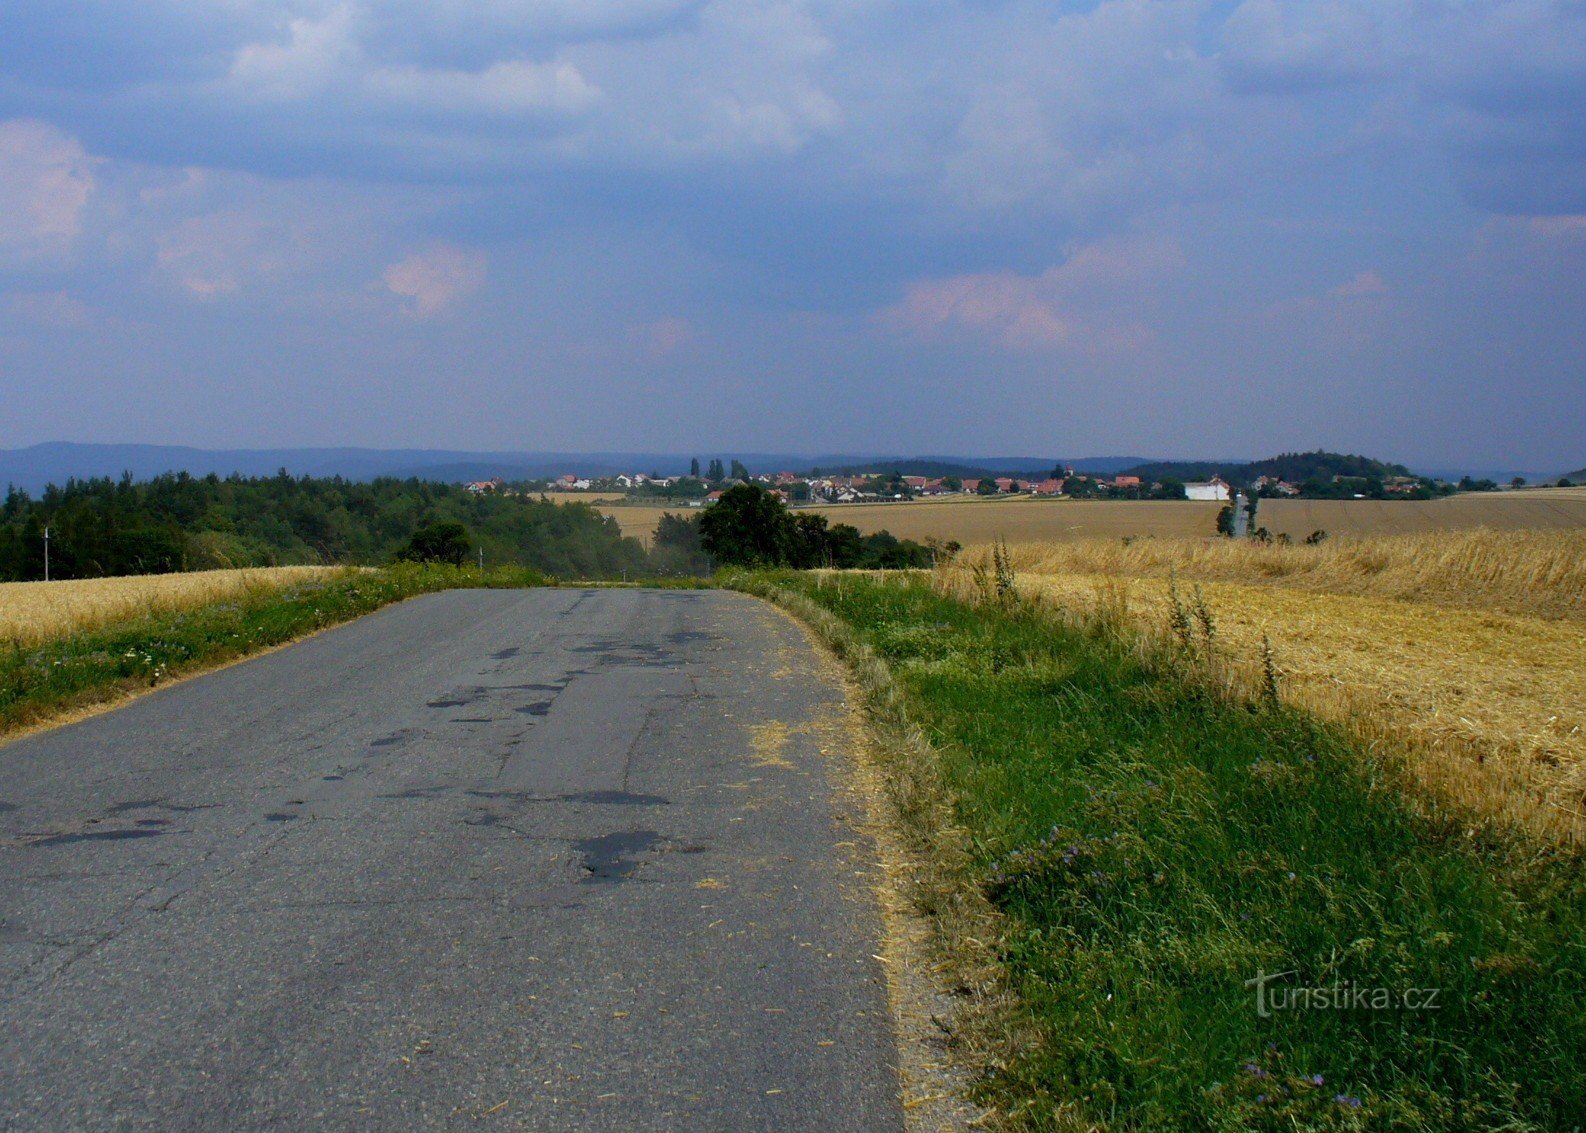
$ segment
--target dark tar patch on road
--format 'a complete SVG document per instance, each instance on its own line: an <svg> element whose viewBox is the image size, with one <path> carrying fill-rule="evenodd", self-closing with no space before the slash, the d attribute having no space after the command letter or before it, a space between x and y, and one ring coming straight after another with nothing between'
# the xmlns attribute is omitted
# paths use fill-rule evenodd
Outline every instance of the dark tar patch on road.
<svg viewBox="0 0 1586 1133"><path fill-rule="evenodd" d="M575 842L574 847L584 858L584 869L589 873L583 882L591 884L613 883L627 880L643 863L640 857L654 852L664 839L655 831L633 831L613 833Z"/></svg>

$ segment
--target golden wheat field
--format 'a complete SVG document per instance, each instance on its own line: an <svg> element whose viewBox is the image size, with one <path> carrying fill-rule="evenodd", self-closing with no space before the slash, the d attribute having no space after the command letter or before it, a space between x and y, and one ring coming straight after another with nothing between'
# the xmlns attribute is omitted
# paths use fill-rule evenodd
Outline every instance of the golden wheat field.
<svg viewBox="0 0 1586 1133"><path fill-rule="evenodd" d="M1257 524L1300 541L1318 529L1334 535L1370 535L1411 534L1482 527L1497 530L1547 529L1553 530L1586 528L1586 489L1572 488L1461 494L1429 501L1332 500L1270 499L1259 503Z"/></svg>
<svg viewBox="0 0 1586 1133"><path fill-rule="evenodd" d="M1004 539L1011 544L1130 536L1213 537L1220 503L1193 501L1097 501L1029 498L997 499L951 496L904 502L817 506L809 509L870 534L885 528L900 538L954 540L966 545ZM1260 503L1257 523L1299 541L1321 528L1331 535L1405 534L1450 530L1586 529L1586 489L1537 489L1517 492L1466 494L1433 501L1311 500L1265 500ZM605 505L601 511L616 518L624 534L649 542L662 513L692 514L697 508Z"/></svg>
<svg viewBox="0 0 1586 1133"><path fill-rule="evenodd" d="M143 616L171 613L332 574L340 568L301 566L291 567L226 570L65 581L0 583L0 642L27 646Z"/></svg>
<svg viewBox="0 0 1586 1133"><path fill-rule="evenodd" d="M848 523L867 535L885 529L900 538L954 540L966 545L1003 538L1012 543L1108 536L1160 535L1185 537L1214 535L1218 503L1175 501L1083 501L1021 497L1006 500L957 497L938 498L882 504L838 504L796 509L824 514L832 523ZM604 513L616 517L623 533L648 541L664 511L689 515L697 508L603 507Z"/></svg>
<svg viewBox="0 0 1586 1133"><path fill-rule="evenodd" d="M1214 650L1231 677L1250 688L1262 679L1264 642L1270 643L1282 697L1404 751L1415 778L1446 800L1522 822L1543 834L1578 839L1586 834L1586 548L1586 532L1470 532L1333 539L1319 546L1265 546L1248 542L1104 541L1009 548L1020 589L1079 612L1123 619L1159 635L1167 632L1175 588L1184 606L1202 597L1215 625ZM988 548L975 548L938 574L942 584L963 593L975 587L974 570L990 561Z"/></svg>

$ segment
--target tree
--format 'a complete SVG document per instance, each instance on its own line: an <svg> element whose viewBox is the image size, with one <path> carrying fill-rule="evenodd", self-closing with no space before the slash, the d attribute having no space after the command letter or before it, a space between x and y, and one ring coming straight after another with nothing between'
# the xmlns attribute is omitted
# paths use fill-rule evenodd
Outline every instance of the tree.
<svg viewBox="0 0 1586 1133"><path fill-rule="evenodd" d="M998 489L994 480L988 477L980 479L976 489L977 494L983 496L991 496L997 494Z"/></svg>
<svg viewBox="0 0 1586 1133"><path fill-rule="evenodd" d="M942 478L942 487L948 491L958 491L962 489L962 481L958 476L949 475Z"/></svg>
<svg viewBox="0 0 1586 1133"><path fill-rule="evenodd" d="M712 482L719 482L726 479L725 469L722 461L719 458L710 460L706 474L707 481Z"/></svg>
<svg viewBox="0 0 1586 1133"><path fill-rule="evenodd" d="M447 521L429 525L414 532L407 544L398 552L398 558L405 561L425 563L447 563L460 568L472 548L472 539L466 527L461 522Z"/></svg>
<svg viewBox="0 0 1586 1133"><path fill-rule="evenodd" d="M697 457L691 460L689 476L694 479L698 479L700 475L700 463Z"/></svg>
<svg viewBox="0 0 1586 1133"><path fill-rule="evenodd" d="M728 565L757 566L773 566L787 564L792 558L795 536L789 514L785 506L767 490L756 484L739 484L729 489L701 517L699 522L702 547L720 563Z"/></svg>
<svg viewBox="0 0 1586 1133"><path fill-rule="evenodd" d="M731 463L731 469L729 478L744 481L750 480L750 474L746 467L738 459L733 459Z"/></svg>
<svg viewBox="0 0 1586 1133"><path fill-rule="evenodd" d="M694 554L701 550L699 514L687 516L664 512L660 518L653 537L653 546Z"/></svg>
<svg viewBox="0 0 1586 1133"><path fill-rule="evenodd" d="M1515 476L1510 483L1511 488L1516 489L1523 488L1527 483L1526 477L1520 476Z"/></svg>

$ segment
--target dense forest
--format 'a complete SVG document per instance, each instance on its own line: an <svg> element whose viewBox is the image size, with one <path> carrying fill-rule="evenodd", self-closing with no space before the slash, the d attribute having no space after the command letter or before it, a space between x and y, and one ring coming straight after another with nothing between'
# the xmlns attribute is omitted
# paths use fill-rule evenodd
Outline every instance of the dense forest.
<svg viewBox="0 0 1586 1133"><path fill-rule="evenodd" d="M269 478L163 475L147 481L95 479L69 481L64 488L51 486L38 498L10 489L0 510L0 580L30 580L44 577L45 529L49 531L50 577L62 579L231 567L311 563L381 564L403 555L415 533L438 524L460 523L468 530L472 558L482 548L486 564L522 564L562 577L617 577L624 573L677 573L698 567L684 554L663 550L651 557L637 540L622 537L616 524L589 506L493 493L473 494L461 486L413 479L355 482L338 478L292 477L284 473Z"/></svg>

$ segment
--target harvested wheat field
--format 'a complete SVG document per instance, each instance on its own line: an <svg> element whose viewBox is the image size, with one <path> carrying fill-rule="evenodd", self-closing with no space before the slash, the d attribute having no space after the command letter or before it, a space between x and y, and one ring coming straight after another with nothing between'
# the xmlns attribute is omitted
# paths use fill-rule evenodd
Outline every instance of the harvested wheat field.
<svg viewBox="0 0 1586 1133"><path fill-rule="evenodd" d="M1551 618L1586 620L1586 530L1500 532L1478 529L1417 535L1333 538L1314 546L1225 539L1176 540L1170 539L1098 540L1010 545L1009 554L1015 571L1044 575L1076 574L1227 582L1416 601L1463 608ZM965 555L967 563L987 554L983 548Z"/></svg>
<svg viewBox="0 0 1586 1133"><path fill-rule="evenodd" d="M342 568L302 566L227 570L45 582L0 583L0 641L25 646L145 616L171 613L330 575Z"/></svg>
<svg viewBox="0 0 1586 1133"><path fill-rule="evenodd" d="M1334 535L1385 535L1482 528L1497 530L1547 529L1586 529L1586 489L1529 489L1520 491L1464 493L1436 500L1414 501L1269 499L1259 503L1257 524L1300 541L1319 529Z"/></svg>
<svg viewBox="0 0 1586 1133"><path fill-rule="evenodd" d="M1249 689L1262 681L1264 639L1270 642L1283 698L1403 749L1415 778L1446 800L1522 823L1547 836L1577 840L1586 835L1586 571L1586 532L1475 533L1333 541L1318 547L1273 547L1223 540L1206 545L1146 540L1010 549L1020 589L1084 613L1103 613L1165 635L1172 610L1170 569L1186 606L1200 593L1214 621L1214 651L1230 677ZM974 589L973 567L987 558L979 548L939 573L943 584L959 591Z"/></svg>
<svg viewBox="0 0 1586 1133"><path fill-rule="evenodd" d="M901 538L953 540L966 545L1004 539L1010 544L1131 536L1214 537L1220 503L1195 501L1076 500L1021 497L995 499L949 496L902 502L823 505L805 508L869 534L884 529ZM1586 529L1586 489L1538 489L1515 492L1473 493L1428 501L1321 500L1262 500L1257 524L1298 541L1321 529L1332 535L1408 534L1452 530ZM649 542L663 512L697 515L698 509L677 505L671 506L601 506L603 513L616 518L623 534Z"/></svg>
<svg viewBox="0 0 1586 1133"><path fill-rule="evenodd" d="M1011 543L1116 536L1156 535L1182 537L1214 535L1219 504L1206 502L1168 501L1084 501L1022 497L995 500L956 496L894 503L822 505L796 509L799 514L812 511L826 516L832 523L847 523L866 535L885 529L896 536L922 542L928 538L969 544L1004 539ZM617 519L623 533L648 541L664 511L687 515L698 510L687 508L618 507L601 509Z"/></svg>

